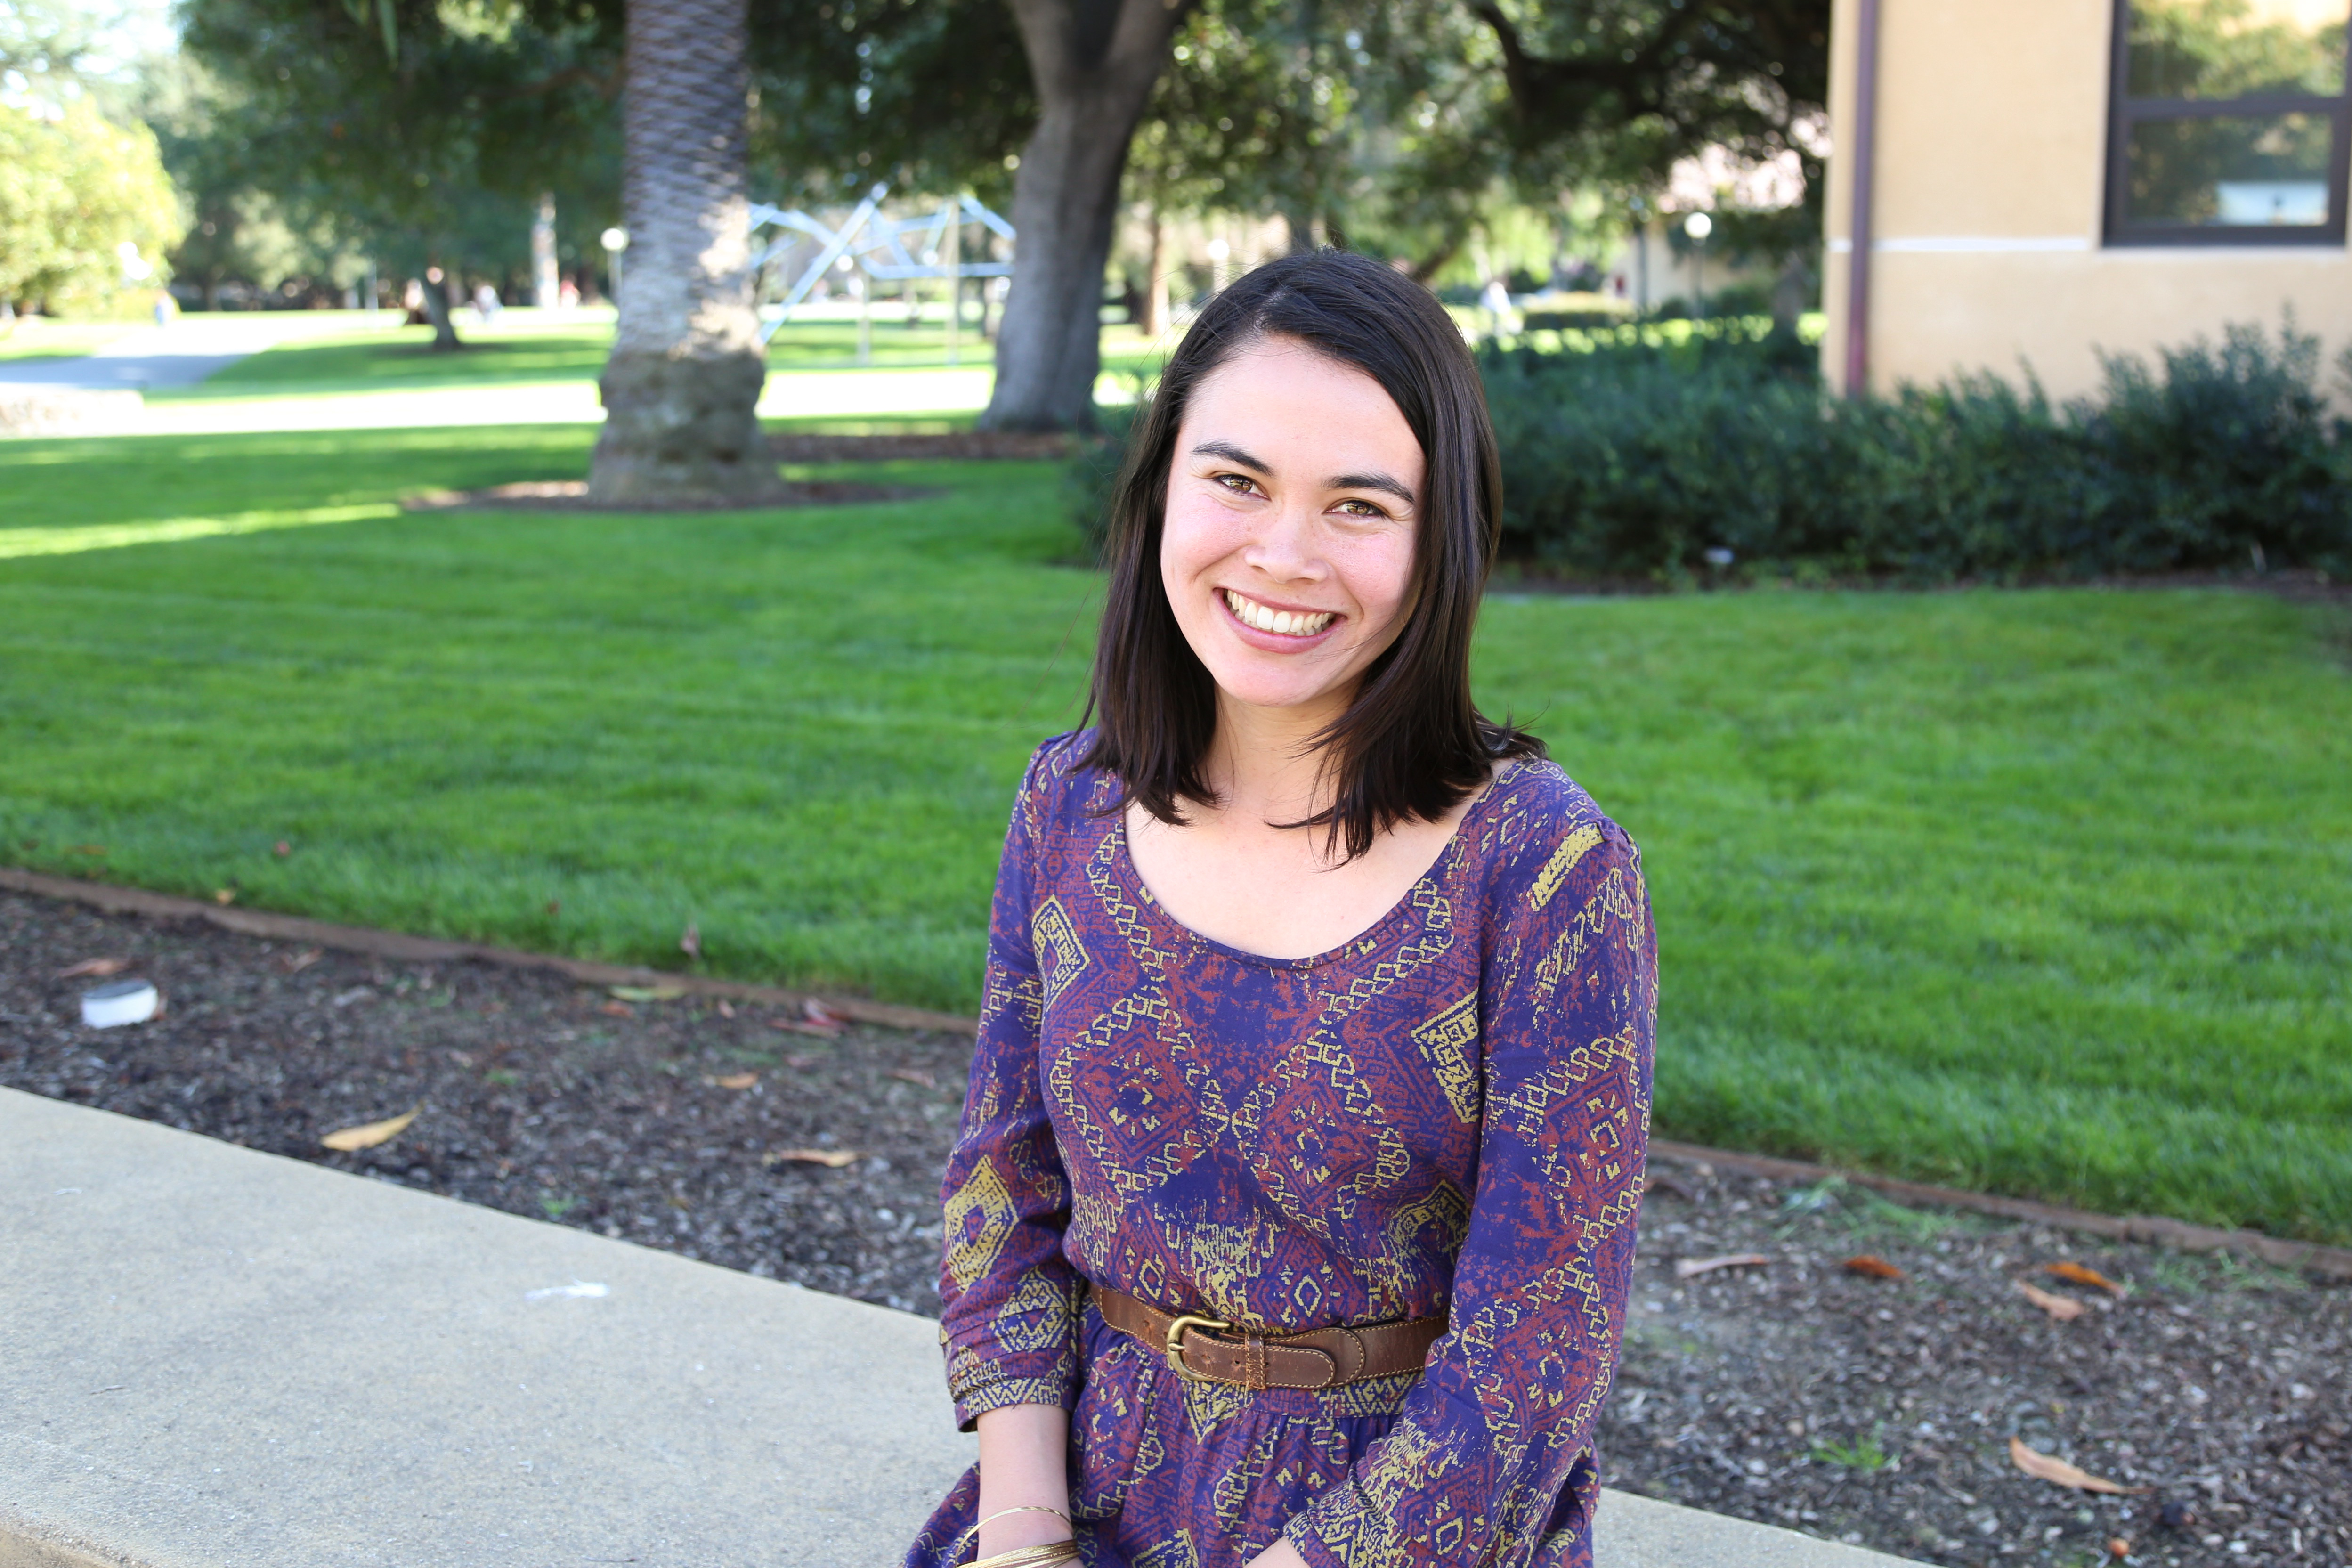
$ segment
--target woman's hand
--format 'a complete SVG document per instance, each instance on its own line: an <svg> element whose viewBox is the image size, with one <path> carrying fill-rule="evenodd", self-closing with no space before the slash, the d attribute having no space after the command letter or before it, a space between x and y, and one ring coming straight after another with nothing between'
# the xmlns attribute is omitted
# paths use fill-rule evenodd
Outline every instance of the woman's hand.
<svg viewBox="0 0 2352 1568"><path fill-rule="evenodd" d="M1070 1539L1073 1531L1064 1517L1069 1513L1066 1413L1056 1405L1022 1405L986 1411L976 1421L980 1442L980 1488L977 1518L985 1521L978 1534L976 1556L982 1558L1024 1547ZM991 1516L1013 1509L1024 1510L992 1520Z"/></svg>
<svg viewBox="0 0 2352 1568"><path fill-rule="evenodd" d="M1250 1560L1244 1568L1308 1568L1305 1559L1286 1539L1278 1539L1276 1542Z"/></svg>

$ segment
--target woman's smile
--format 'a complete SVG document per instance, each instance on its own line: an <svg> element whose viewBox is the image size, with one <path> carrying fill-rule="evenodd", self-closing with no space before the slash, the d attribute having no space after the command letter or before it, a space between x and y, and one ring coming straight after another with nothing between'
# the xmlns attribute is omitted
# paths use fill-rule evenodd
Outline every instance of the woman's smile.
<svg viewBox="0 0 2352 1568"><path fill-rule="evenodd" d="M1269 636L1282 643L1299 647L1313 643L1339 618L1337 612L1274 606L1228 587L1218 594L1232 617L1244 627Z"/></svg>

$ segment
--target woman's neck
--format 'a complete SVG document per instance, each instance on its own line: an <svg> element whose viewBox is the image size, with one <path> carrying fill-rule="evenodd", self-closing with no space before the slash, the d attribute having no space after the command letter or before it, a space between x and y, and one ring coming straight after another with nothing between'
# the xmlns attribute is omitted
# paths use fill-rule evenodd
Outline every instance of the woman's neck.
<svg viewBox="0 0 2352 1568"><path fill-rule="evenodd" d="M1269 823L1301 821L1328 805L1328 758L1317 738L1347 710L1345 700L1305 708L1268 708L1236 702L1220 693L1217 731L1207 757L1206 781L1216 793L1216 810Z"/></svg>

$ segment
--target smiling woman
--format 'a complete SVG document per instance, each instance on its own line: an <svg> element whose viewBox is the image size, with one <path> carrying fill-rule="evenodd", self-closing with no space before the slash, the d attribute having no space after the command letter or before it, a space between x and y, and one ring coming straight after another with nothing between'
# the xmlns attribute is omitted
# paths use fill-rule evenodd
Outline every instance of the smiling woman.
<svg viewBox="0 0 2352 1568"><path fill-rule="evenodd" d="M1599 1480L1591 1437L1620 1346L1648 1115L1655 1002L1655 937L1634 847L1527 734L1483 717L1470 700L1470 638L1496 536L1496 456L1475 374L1452 321L1425 290L1369 259L1325 252L1274 262L1221 295L1185 337L1134 440L1114 508L1111 578L1091 698L1098 723L1042 747L1019 794L998 879L982 1019L963 1121L947 1173L942 1332L959 1419L980 1431L980 1458L912 1547L908 1568L1060 1564L1366 1568L1437 1562L1588 1565Z"/></svg>

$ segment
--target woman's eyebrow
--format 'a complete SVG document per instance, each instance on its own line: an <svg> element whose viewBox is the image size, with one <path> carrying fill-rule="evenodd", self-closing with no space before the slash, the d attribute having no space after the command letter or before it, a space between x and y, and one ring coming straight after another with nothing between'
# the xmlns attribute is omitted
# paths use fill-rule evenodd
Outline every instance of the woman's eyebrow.
<svg viewBox="0 0 2352 1568"><path fill-rule="evenodd" d="M1412 489L1384 473L1371 472L1337 476L1329 480L1327 488L1333 489L1371 489L1393 495L1409 506L1417 504Z"/></svg>
<svg viewBox="0 0 2352 1568"><path fill-rule="evenodd" d="M1212 440L1198 444L1192 450L1193 455L1218 457L1264 473L1271 473L1272 469L1268 464L1231 443L1218 440Z"/></svg>

